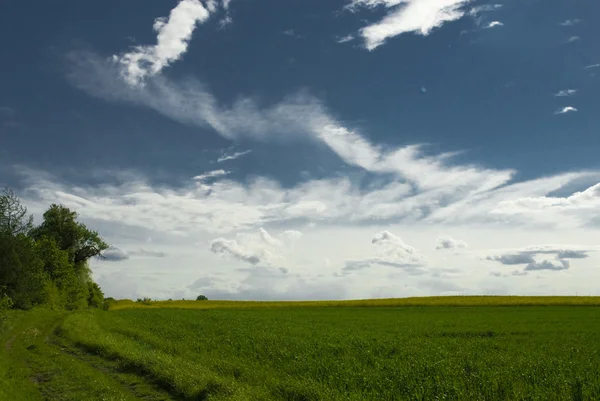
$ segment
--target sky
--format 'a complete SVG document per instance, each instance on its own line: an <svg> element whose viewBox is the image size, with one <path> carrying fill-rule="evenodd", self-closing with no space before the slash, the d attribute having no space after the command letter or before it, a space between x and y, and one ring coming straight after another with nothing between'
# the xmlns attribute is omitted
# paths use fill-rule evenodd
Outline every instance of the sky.
<svg viewBox="0 0 600 401"><path fill-rule="evenodd" d="M514 295L600 295L600 158L600 49L600 4L595 0L260 0L164 0L27 2L6 0L0 5L0 74L0 185L13 188L39 223L44 210L54 202L78 211L80 220L97 231L111 244L104 260L92 260L93 275L107 296L118 298L191 299L202 293L211 299L292 300L376 298L463 294Z"/></svg>

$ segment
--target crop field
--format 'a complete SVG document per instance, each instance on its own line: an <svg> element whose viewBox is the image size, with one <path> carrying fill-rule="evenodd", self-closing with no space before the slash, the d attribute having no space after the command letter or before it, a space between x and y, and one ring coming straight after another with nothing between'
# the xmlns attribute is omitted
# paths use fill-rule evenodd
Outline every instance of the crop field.
<svg viewBox="0 0 600 401"><path fill-rule="evenodd" d="M461 301L460 306L392 306L390 299L383 306L314 304L228 303L171 301L171 307L157 307L157 303L116 302L113 310L55 314L45 311L29 312L15 320L11 330L6 331L1 340L11 342L2 350L10 359L0 360L0 399L105 400L547 400L598 400L600 394L600 306L573 306L577 298L563 304L532 302L519 307L507 301L495 304L483 296L492 306L469 306L472 302ZM9 386L4 394L13 398L2 397L2 384ZM28 375L27 385L19 385L19 380ZM441 297L432 304L441 305ZM8 360L14 365L6 369Z"/></svg>

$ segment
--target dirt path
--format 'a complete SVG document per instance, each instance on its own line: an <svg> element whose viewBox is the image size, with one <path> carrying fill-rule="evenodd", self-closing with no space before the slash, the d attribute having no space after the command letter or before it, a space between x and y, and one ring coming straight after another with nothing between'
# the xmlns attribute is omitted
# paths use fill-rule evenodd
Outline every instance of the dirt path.
<svg viewBox="0 0 600 401"><path fill-rule="evenodd" d="M12 346L17 337L17 335L15 335L10 338L10 339L6 341L5 345L5 349L6 351L10 351L12 348Z"/></svg>

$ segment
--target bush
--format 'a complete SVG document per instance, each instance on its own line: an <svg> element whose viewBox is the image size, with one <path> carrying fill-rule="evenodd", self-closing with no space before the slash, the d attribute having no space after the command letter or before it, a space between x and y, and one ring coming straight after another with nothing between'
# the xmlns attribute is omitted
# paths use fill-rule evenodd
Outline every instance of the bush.
<svg viewBox="0 0 600 401"><path fill-rule="evenodd" d="M2 295L0 298L0 314L5 311L12 308L13 304L13 302L11 298L6 295Z"/></svg>
<svg viewBox="0 0 600 401"><path fill-rule="evenodd" d="M198 301L205 301L209 299L207 297L203 295L199 295L196 299Z"/></svg>

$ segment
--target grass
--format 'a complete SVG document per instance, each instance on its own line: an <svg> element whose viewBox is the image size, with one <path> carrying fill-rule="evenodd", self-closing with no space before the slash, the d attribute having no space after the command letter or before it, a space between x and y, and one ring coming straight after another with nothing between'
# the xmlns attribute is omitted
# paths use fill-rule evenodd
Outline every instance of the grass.
<svg viewBox="0 0 600 401"><path fill-rule="evenodd" d="M66 314L44 311L12 314L9 323L0 328L0 400L299 400L600 400L600 310L594 298L557 298L495 297L452 297L438 298L312 303L252 303L205 301L152 302L148 305L119 301L108 311L85 311ZM489 306L470 306L475 302ZM428 306L410 307L397 304Z"/></svg>

